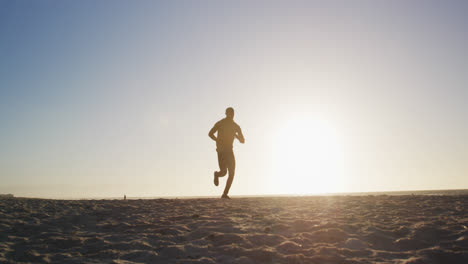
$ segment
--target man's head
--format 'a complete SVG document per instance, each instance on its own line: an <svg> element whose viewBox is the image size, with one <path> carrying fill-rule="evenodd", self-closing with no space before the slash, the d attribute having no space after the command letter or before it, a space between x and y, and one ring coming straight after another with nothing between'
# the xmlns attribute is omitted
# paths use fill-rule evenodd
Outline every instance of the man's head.
<svg viewBox="0 0 468 264"><path fill-rule="evenodd" d="M232 107L228 107L225 112L227 118L232 119L234 118L234 109Z"/></svg>

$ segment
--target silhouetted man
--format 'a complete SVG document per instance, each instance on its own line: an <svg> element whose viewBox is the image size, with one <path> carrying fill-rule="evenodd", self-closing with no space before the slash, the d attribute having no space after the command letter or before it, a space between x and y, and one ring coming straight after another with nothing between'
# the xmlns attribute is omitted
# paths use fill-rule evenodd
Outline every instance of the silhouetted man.
<svg viewBox="0 0 468 264"><path fill-rule="evenodd" d="M235 159L233 151L233 144L234 138L238 139L240 143L244 143L245 141L244 137L241 130L240 126L234 122L234 109L230 107L225 110L226 118L223 119L217 122L209 132L209 137L215 141L216 141L218 160L220 171L214 171L214 183L217 187L219 184L219 177L222 177L226 175L227 171L229 171L228 179L225 187L224 192L221 198L229 199L228 193L232 183L234 177L235 171ZM215 132L217 132L217 136L214 136Z"/></svg>

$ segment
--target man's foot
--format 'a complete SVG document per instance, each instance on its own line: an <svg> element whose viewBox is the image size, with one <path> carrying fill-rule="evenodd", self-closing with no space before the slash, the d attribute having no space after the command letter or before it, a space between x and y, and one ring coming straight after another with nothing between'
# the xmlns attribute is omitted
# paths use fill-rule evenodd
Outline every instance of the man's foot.
<svg viewBox="0 0 468 264"><path fill-rule="evenodd" d="M223 194L221 197L221 198L226 199L230 199L230 198L227 194Z"/></svg>
<svg viewBox="0 0 468 264"><path fill-rule="evenodd" d="M219 177L217 175L216 170L214 173L214 182L215 186L218 186L219 184Z"/></svg>

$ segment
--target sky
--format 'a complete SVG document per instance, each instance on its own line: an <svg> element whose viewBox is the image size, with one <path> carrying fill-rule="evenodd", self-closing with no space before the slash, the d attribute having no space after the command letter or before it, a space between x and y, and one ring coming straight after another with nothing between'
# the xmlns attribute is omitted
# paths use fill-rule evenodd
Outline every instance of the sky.
<svg viewBox="0 0 468 264"><path fill-rule="evenodd" d="M0 193L12 193L18 196L56 198L120 197L201 196L222 195L225 177L217 188L213 184L213 171L218 169L215 142L208 137L208 132L230 106L235 109L235 121L241 126L246 140L245 144L234 143L237 167L230 195L313 194L325 193L468 188L468 52L468 5L466 1L108 1L0 1Z"/></svg>

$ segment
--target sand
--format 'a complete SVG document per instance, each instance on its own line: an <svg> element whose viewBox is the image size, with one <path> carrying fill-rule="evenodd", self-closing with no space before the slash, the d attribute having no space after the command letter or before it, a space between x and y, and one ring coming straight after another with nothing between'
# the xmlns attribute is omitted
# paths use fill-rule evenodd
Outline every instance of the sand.
<svg viewBox="0 0 468 264"><path fill-rule="evenodd" d="M242 263L459 263L468 263L468 196L334 196L263 198L239 198L230 200L208 199L97 200L71 200L7 199L0 200L0 263L28 262L33 263Z"/></svg>

